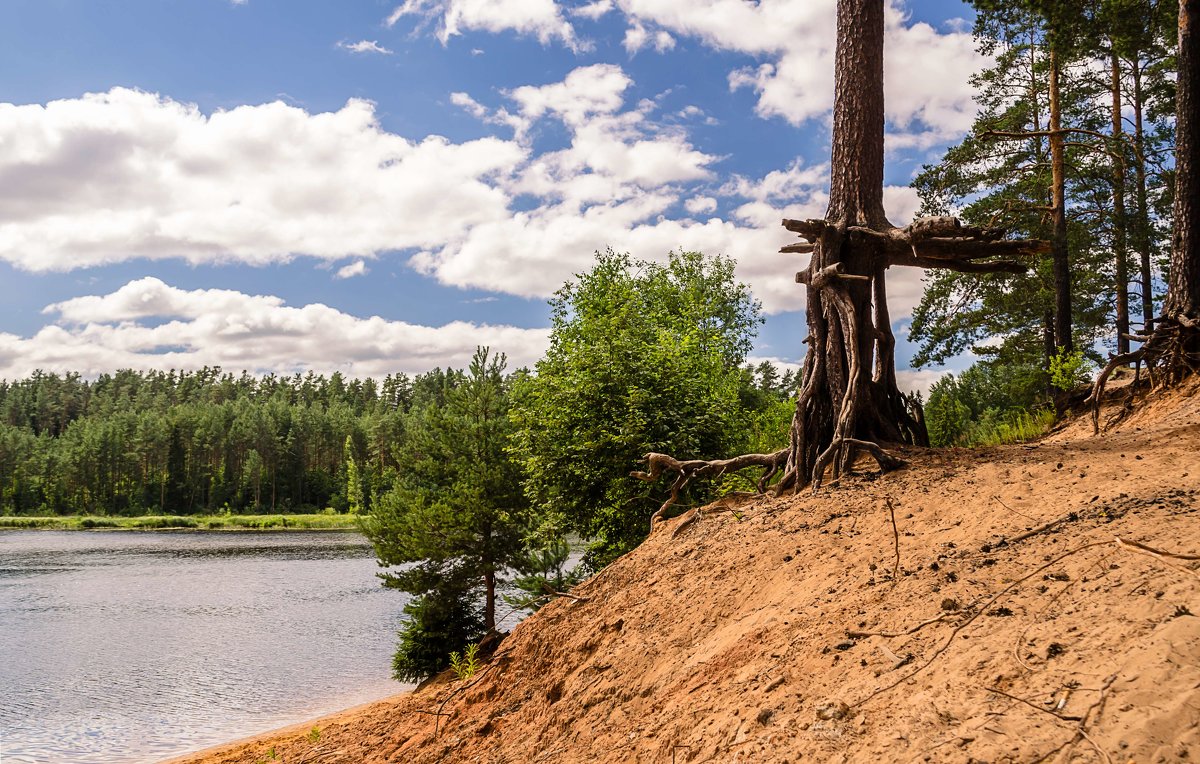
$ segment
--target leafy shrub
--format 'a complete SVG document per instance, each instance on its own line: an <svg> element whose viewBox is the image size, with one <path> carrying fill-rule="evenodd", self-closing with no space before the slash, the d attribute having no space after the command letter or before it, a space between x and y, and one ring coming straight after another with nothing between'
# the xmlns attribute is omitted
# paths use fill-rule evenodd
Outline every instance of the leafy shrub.
<svg viewBox="0 0 1200 764"><path fill-rule="evenodd" d="M477 655L479 647L479 643L472 643L467 645L462 653L456 651L450 652L450 666L459 680L469 680L477 673L480 664Z"/></svg>
<svg viewBox="0 0 1200 764"><path fill-rule="evenodd" d="M1050 373L1051 383L1057 390L1068 391L1079 385L1088 382L1091 376L1092 365L1081 350L1070 352L1060 348L1059 352L1050 359Z"/></svg>

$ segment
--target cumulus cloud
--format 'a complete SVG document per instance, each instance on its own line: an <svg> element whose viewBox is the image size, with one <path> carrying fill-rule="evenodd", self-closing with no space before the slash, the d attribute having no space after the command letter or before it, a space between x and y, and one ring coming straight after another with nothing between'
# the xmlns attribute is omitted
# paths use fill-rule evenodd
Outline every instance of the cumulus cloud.
<svg viewBox="0 0 1200 764"><path fill-rule="evenodd" d="M338 269L334 276L339 279L346 279L364 275L369 271L364 260L358 260L353 263L349 264Z"/></svg>
<svg viewBox="0 0 1200 764"><path fill-rule="evenodd" d="M707 196L698 196L687 199L684 203L684 207L688 213L694 215L711 214L717 210L718 204L715 198Z"/></svg>
<svg viewBox="0 0 1200 764"><path fill-rule="evenodd" d="M575 7L570 10L571 15L582 17L590 20L595 21L609 12L613 10L614 6L612 0L595 0L595 1L582 6Z"/></svg>
<svg viewBox="0 0 1200 764"><path fill-rule="evenodd" d="M288 374L309 369L325 373L340 371L346 375L379 377L396 372L419 373L437 366L464 367L479 343L508 354L511 368L533 364L548 347L549 330L483 325L458 321L434 328L376 317L357 317L318 303L293 308L274 296L250 295L230 290L182 290L152 277L131 281L111 294L80 297L48 306L44 311L58 319L29 338L0 332L0 378L12 379L27 376L37 369L62 372L72 370L91 376L120 368L193 370L207 365L260 373Z"/></svg>
<svg viewBox="0 0 1200 764"><path fill-rule="evenodd" d="M437 37L445 44L454 36L473 30L492 32L510 31L535 37L544 44L557 41L574 50L583 50L588 46L577 39L574 28L564 17L558 4L553 0L408 0L396 7L386 20L387 26L392 27L405 17L416 17L423 22L437 22ZM600 14L599 8L592 13Z"/></svg>
<svg viewBox="0 0 1200 764"><path fill-rule="evenodd" d="M338 279L361 275L379 253L402 252L415 269L445 284L543 298L590 263L594 252L610 246L649 259L682 247L731 256L770 313L803 307L803 293L788 276L802 264L788 262L777 249L794 238L779 226L780 218L821 216L827 203L828 168L799 162L760 177L723 176L717 171L722 158L695 149L680 126L654 122L654 102L626 103L632 81L619 65L601 64L576 68L561 81L515 88L490 107L461 92L450 99L478 119L512 128L513 139L491 138L457 144L435 136L415 142L380 129L370 102L352 101L338 112L315 114L279 102L209 114L160 96L124 89L40 106L0 105L0 240L0 258L30 271L65 270L139 258L266 264L304 255L329 261L352 260L334 273ZM895 316L903 316L920 297L919 272L894 275ZM562 148L536 153L528 137L535 125L549 121L564 129L569 139ZM884 196L895 223L905 224L917 207L916 195L909 189L888 188ZM708 217L722 207L732 210L725 220Z"/></svg>
<svg viewBox="0 0 1200 764"><path fill-rule="evenodd" d="M374 255L389 250L440 246L478 222L505 217L509 200L494 179L512 172L526 159L527 150L514 142L490 138L456 144L434 135L416 143L380 129L371 102L353 99L337 112L314 114L280 102L203 114L194 106L136 90L117 88L105 93L35 105L0 104L0 244L0 258L30 271L66 270L139 258L182 258L194 263L233 261L261 264L304 255L330 260Z"/></svg>
<svg viewBox="0 0 1200 764"><path fill-rule="evenodd" d="M372 53L386 55L392 55L394 51L382 46L376 41L361 40L353 43L349 43L342 41L337 44L338 47L353 53Z"/></svg>
<svg viewBox="0 0 1200 764"><path fill-rule="evenodd" d="M897 385L902 392L910 393L919 392L924 398L928 400L929 391L933 384L944 375L951 372L944 370L898 370L897 375Z"/></svg>
<svg viewBox="0 0 1200 764"><path fill-rule="evenodd" d="M408 15L440 21L438 34L443 41L463 28L536 35L543 42L557 40L575 49L579 45L574 28L564 20L563 6L572 16L594 20L616 8L628 23L622 46L631 54L651 45L660 52L673 48L677 37L696 39L714 49L747 54L760 63L736 68L728 74L731 88L751 88L758 94L757 113L765 117L780 117L796 125L827 116L833 104L836 0L757 0L603 0L573 7L549 0L410 0L396 10L389 23ZM891 124L890 147L923 149L962 133L970 126L976 112L969 80L987 61L976 50L969 30L952 22L943 30L908 19L903 0L887 0L885 86L887 117Z"/></svg>

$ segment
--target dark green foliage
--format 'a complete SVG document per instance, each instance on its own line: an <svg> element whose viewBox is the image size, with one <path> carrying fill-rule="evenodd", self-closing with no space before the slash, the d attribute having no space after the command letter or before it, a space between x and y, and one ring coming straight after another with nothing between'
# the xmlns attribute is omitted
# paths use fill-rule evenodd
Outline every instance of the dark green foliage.
<svg viewBox="0 0 1200 764"><path fill-rule="evenodd" d="M467 373L453 371L429 376L407 417L406 436L396 447L398 466L393 487L376 498L371 513L362 520L362 529L374 545L380 564L389 568L381 576L385 585L415 595L410 621L403 631L396 659L397 675L406 678L429 675L447 666L451 652L460 651L495 626L497 589L504 571L524 564L524 540L531 522L517 467L507 453L514 425L509 416L509 381L503 376L505 358L479 348Z"/></svg>
<svg viewBox="0 0 1200 764"><path fill-rule="evenodd" d="M381 386L371 379L346 381L340 374L252 378L205 368L194 373L121 371L89 382L76 375L36 374L26 380L0 381L0 514L76 514L115 515L298 512L333 508L345 512L354 496L348 497L347 447L353 451L365 503L388 483L396 465L392 449L402 419L413 398L413 382L404 374L387 377Z"/></svg>
<svg viewBox="0 0 1200 764"><path fill-rule="evenodd" d="M1023 420L1032 411L1050 410L1050 422L1054 418L1046 392L1046 372L1039 367L996 361L983 361L975 364L957 375L948 374L933 384L925 408L926 422L932 446L975 445L1017 439L1004 437L999 431L1004 425L1016 435L1026 435L1031 425ZM1037 417L1035 422L1046 423L1043 417Z"/></svg>
<svg viewBox="0 0 1200 764"><path fill-rule="evenodd" d="M553 325L550 349L533 374L519 384L513 414L519 426L515 449L526 471L525 490L552 525L565 526L594 541L586 560L597 567L632 548L645 537L648 518L663 500L667 486L643 484L628 477L647 451L667 452L681 458L710 458L740 452L745 442L746 405L742 399L752 380L740 367L761 321L758 307L745 285L735 282L733 261L694 253L672 254L666 264L639 262L611 251L599 255L595 267L560 289L552 301Z"/></svg>
<svg viewBox="0 0 1200 764"><path fill-rule="evenodd" d="M412 599L404 608L406 620L399 632L399 646L393 658L393 676L400 681L418 682L449 666L449 652L464 650L467 645L477 641L484 632L482 611L470 587L449 582L444 586Z"/></svg>
<svg viewBox="0 0 1200 764"><path fill-rule="evenodd" d="M555 592L564 592L583 580L585 574L581 566L569 566L572 549L565 539L557 538L525 553L517 568L525 573L513 579L512 584L520 591L520 595L505 595L504 600L511 606L535 611L550 600Z"/></svg>
<svg viewBox="0 0 1200 764"><path fill-rule="evenodd" d="M1163 168L1169 142L1169 123L1158 118L1164 98L1169 100L1169 79L1158 74L1166 57L1160 42L1171 17L1171 4L1141 0L1110 0L1102 4L1063 0L977 0L976 35L982 50L995 56L997 64L975 78L980 113L970 134L936 165L927 166L914 183L923 199L923 214L957 214L970 223L1004 228L1021 237L1052 240L1048 81L1050 51L1056 52L1061 68L1061 103L1065 145L1067 248L1070 254L1072 291L1071 320L1075 345L1099 361L1095 346L1102 341L1115 346L1115 244L1118 234L1132 245L1125 267L1136 274L1135 252L1160 250L1165 239L1161 216L1170 178ZM1046 368L1062 343L1048 338L1055 308L1053 271L1049 257L1032 263L1029 274L978 276L939 271L928 274L925 296L914 313L911 336L920 346L913 365L939 364L969 349L992 360ZM1111 49L1115 43L1121 58L1123 104L1134 103L1132 70L1141 72L1141 108L1149 123L1138 149L1132 134L1111 138ZM1114 176L1124 177L1127 215L1119 221L1113 218ZM1139 186L1145 189L1145 204L1139 204ZM1001 137L993 130L1027 137ZM1142 301L1131 299L1135 314Z"/></svg>

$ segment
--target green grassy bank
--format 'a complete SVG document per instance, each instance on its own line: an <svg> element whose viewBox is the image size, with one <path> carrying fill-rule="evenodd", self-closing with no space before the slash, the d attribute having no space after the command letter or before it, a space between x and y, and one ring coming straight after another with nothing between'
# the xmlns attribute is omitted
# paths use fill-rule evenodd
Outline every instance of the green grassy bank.
<svg viewBox="0 0 1200 764"><path fill-rule="evenodd" d="M345 514L271 514L267 515L209 515L187 516L156 515L132 517L106 516L50 516L44 517L0 516L0 529L86 530L97 529L153 530L164 529L227 530L357 530L357 516Z"/></svg>

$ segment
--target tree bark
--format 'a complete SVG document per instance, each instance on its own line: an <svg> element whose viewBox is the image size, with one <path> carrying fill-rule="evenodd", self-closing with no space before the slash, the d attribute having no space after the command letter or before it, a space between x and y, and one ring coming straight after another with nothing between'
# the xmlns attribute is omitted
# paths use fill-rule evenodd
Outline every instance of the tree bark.
<svg viewBox="0 0 1200 764"><path fill-rule="evenodd" d="M1039 241L1000 241L1004 231L967 226L950 217L922 218L899 230L886 219L883 206L884 132L883 70L884 0L838 0L837 41L830 200L824 220L783 220L784 226L807 241L783 247L784 252L812 255L807 267L796 275L796 282L806 285L808 338L789 448L775 454L751 454L731 459L681 461L664 454L646 454L647 470L631 473L642 480L656 480L664 471L678 474L669 499L654 513L650 527L669 509L692 478L716 476L751 466L764 469L758 488L762 492L781 464L785 467L776 491L798 490L807 484L818 490L830 468L835 479L851 468L858 453L870 455L885 472L904 463L883 451L879 443L929 444L919 403L898 391L894 362L894 340L887 303L885 273L891 265L952 269L973 273L1024 272L1024 266L1015 259L1047 253L1049 246Z"/></svg>
<svg viewBox="0 0 1200 764"><path fill-rule="evenodd" d="M1051 246L1052 265L1055 293L1055 343L1058 350L1068 352L1073 352L1071 276L1068 247L1065 190L1065 143L1061 121L1060 76L1061 65L1059 56L1052 43L1050 51L1049 92L1051 166L1052 176L1052 223Z"/></svg>
<svg viewBox="0 0 1200 764"><path fill-rule="evenodd" d="M485 571L485 603L484 626L486 630L490 631L495 630L496 624L495 620L496 602L496 573L491 570Z"/></svg>
<svg viewBox="0 0 1200 764"><path fill-rule="evenodd" d="M1200 373L1200 170L1197 153L1200 148L1196 134L1200 126L1200 100L1197 96L1197 68L1200 64L1195 40L1196 26L1200 21L1200 0L1180 0L1177 59L1175 188L1172 250L1168 286L1161 319L1139 350L1112 358L1098 376L1089 399L1094 431L1100 431L1099 415L1107 378L1117 365L1145 361L1148 368L1159 368L1158 385L1173 386L1193 374ZM1130 407L1122 407L1112 421L1119 420Z"/></svg>
<svg viewBox="0 0 1200 764"><path fill-rule="evenodd" d="M1141 288L1141 309L1143 320L1142 333L1147 336L1153 332L1154 324L1153 273L1151 255L1147 183L1145 162L1144 97L1142 86L1140 53L1135 51L1132 57L1133 91L1133 107L1135 123L1134 144L1137 155L1135 165L1136 222L1133 228L1134 248L1139 257Z"/></svg>
<svg viewBox="0 0 1200 764"><path fill-rule="evenodd" d="M1126 167L1124 156L1121 75L1120 61L1114 40L1111 56L1112 133L1115 157L1113 163L1113 243L1115 263L1115 276L1117 353L1122 354L1129 352L1130 344L1128 336L1130 331L1129 316L1127 225L1125 202L1125 185Z"/></svg>
<svg viewBox="0 0 1200 764"><path fill-rule="evenodd" d="M1174 206L1174 233L1167 293L1164 303L1164 315L1170 318L1200 319L1200 204L1200 168L1197 164L1197 131L1200 127L1200 99L1196 94L1197 78L1196 24L1200 22L1200 0L1181 0L1179 20L1178 69L1176 104L1176 172Z"/></svg>
<svg viewBox="0 0 1200 764"><path fill-rule="evenodd" d="M905 418L903 400L895 384L891 353L894 343L886 307L885 268L878 243L849 229L853 226L879 231L893 230L883 210L884 127L883 76L884 8L882 0L843 0L838 3L830 199L822 231L817 235L808 272L807 289L809 337L797 409L792 426L791 451L783 481L800 486L821 479L813 472L822 460L832 463L835 476L851 466L854 448L845 446L846 439L903 441L899 420ZM872 362L877 346L881 353L879 369Z"/></svg>

